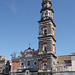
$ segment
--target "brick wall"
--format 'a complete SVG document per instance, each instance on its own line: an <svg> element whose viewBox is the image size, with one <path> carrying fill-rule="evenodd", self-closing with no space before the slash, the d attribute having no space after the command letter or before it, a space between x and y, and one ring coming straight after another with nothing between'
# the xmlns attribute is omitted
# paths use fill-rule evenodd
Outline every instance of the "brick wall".
<svg viewBox="0 0 75 75"><path fill-rule="evenodd" d="M19 61L17 59L16 61L12 61L12 70L17 70L19 66Z"/></svg>
<svg viewBox="0 0 75 75"><path fill-rule="evenodd" d="M50 70L52 66L52 59L48 59L47 62L47 69Z"/></svg>

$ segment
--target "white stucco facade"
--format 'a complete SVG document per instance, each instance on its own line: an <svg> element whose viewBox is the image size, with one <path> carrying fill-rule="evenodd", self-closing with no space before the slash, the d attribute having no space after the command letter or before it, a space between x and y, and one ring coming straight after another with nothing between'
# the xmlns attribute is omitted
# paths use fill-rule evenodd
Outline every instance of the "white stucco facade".
<svg viewBox="0 0 75 75"><path fill-rule="evenodd" d="M72 67L72 71L75 71L75 54L71 54L71 59Z"/></svg>

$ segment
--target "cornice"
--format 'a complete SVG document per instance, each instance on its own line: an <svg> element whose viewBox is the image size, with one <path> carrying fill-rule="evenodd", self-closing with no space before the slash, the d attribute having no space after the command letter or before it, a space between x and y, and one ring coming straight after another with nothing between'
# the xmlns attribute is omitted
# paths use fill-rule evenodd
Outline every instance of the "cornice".
<svg viewBox="0 0 75 75"><path fill-rule="evenodd" d="M40 12L41 14L41 12L47 10L51 10L54 14L54 10L51 8L49 8L45 7L47 8L42 8Z"/></svg>
<svg viewBox="0 0 75 75"><path fill-rule="evenodd" d="M48 35L44 36L38 37L39 40L41 38L52 37L55 42L56 42L55 38L51 35Z"/></svg>
<svg viewBox="0 0 75 75"><path fill-rule="evenodd" d="M53 20L49 17L49 19L42 20L38 21L38 23L51 20L55 28L56 26Z"/></svg>

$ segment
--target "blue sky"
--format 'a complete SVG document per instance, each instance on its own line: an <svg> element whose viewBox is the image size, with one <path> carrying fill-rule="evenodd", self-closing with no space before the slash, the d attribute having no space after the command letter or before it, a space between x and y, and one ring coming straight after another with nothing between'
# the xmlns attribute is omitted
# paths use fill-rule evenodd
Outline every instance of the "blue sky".
<svg viewBox="0 0 75 75"><path fill-rule="evenodd" d="M29 47L29 42L31 47L31 48L37 50L38 48L38 42L39 26L38 21L40 20L40 16L41 4L42 0L0 0L0 55L5 56L6 56L6 59L10 59L11 58L10 55L11 54L14 52L18 52L23 51ZM56 46L56 55L67 55L71 53L74 53L75 51L75 0L52 0L52 8L53 8L55 12L54 13L54 21L56 25L56 41L57 39ZM18 53L17 55L19 55Z"/></svg>

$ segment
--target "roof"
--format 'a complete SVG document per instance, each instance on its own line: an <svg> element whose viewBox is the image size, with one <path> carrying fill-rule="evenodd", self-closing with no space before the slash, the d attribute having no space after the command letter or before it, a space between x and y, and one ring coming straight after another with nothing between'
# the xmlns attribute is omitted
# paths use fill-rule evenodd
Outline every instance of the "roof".
<svg viewBox="0 0 75 75"><path fill-rule="evenodd" d="M24 56L25 54L32 53L30 54L34 53L32 54L37 55L37 51L34 51L34 49L31 49L30 47L23 52L21 50L21 56Z"/></svg>
<svg viewBox="0 0 75 75"><path fill-rule="evenodd" d="M65 61L70 61L71 60L71 56L69 55L65 55L63 56L57 56L57 64L65 64Z"/></svg>
<svg viewBox="0 0 75 75"><path fill-rule="evenodd" d="M75 53L71 53L71 56L75 56Z"/></svg>

